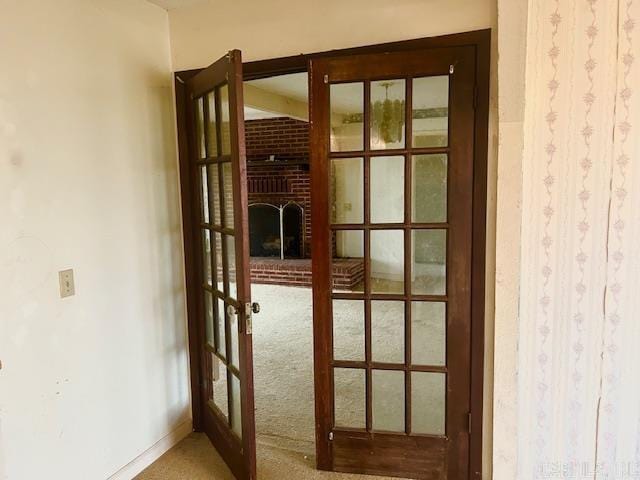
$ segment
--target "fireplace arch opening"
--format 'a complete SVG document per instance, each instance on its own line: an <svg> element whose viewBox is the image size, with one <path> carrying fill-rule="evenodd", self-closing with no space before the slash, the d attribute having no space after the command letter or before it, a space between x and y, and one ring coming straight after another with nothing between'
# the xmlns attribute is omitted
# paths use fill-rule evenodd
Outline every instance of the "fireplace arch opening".
<svg viewBox="0 0 640 480"><path fill-rule="evenodd" d="M255 203L249 205L249 221L250 255L254 257L276 257L281 259L290 258L304 258L304 208L296 202L289 202L285 204Z"/></svg>

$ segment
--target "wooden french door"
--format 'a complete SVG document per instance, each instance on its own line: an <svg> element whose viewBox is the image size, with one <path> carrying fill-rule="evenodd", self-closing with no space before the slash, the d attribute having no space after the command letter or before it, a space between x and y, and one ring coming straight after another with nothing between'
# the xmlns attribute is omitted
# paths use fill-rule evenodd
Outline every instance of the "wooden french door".
<svg viewBox="0 0 640 480"><path fill-rule="evenodd" d="M473 186L475 51L472 46L379 54L364 54L310 60L312 210L314 294L314 331L317 465L319 469L417 478L458 480L469 478L471 335L471 287ZM363 281L354 291L339 291L332 286L332 261L346 257L362 265Z"/></svg>
<svg viewBox="0 0 640 480"><path fill-rule="evenodd" d="M256 479L256 473L251 316L252 312L249 269L248 212L242 88L243 84L241 52L235 50L186 81L187 113L190 133L189 148L191 184L194 188L192 206L193 244L199 246L194 256L197 264L197 315L195 341L202 376L197 394L201 410L200 425L238 479Z"/></svg>

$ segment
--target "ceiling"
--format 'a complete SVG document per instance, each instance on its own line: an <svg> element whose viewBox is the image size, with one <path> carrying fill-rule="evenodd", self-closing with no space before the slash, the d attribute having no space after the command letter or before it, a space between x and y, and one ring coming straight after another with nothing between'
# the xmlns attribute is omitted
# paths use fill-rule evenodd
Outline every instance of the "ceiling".
<svg viewBox="0 0 640 480"><path fill-rule="evenodd" d="M281 95L288 98L303 102L308 102L308 76L306 72L300 73L283 75L248 81L247 82L263 90Z"/></svg>
<svg viewBox="0 0 640 480"><path fill-rule="evenodd" d="M244 120L252 120L270 118L277 118L282 116L282 114L278 113L267 112L265 111L250 107L245 105L244 110Z"/></svg>
<svg viewBox="0 0 640 480"><path fill-rule="evenodd" d="M191 6L206 3L210 0L146 0L149 2L156 5L161 7L167 10L172 10Z"/></svg>
<svg viewBox="0 0 640 480"><path fill-rule="evenodd" d="M267 92L289 99L306 104L308 104L308 77L306 72L303 73L289 74L255 80L251 80L244 82L258 89ZM250 120L266 118L271 118L283 116L292 116L288 111L278 111L272 110L268 111L250 107L245 105L245 119ZM303 117L295 117L306 121L308 118L308 114Z"/></svg>

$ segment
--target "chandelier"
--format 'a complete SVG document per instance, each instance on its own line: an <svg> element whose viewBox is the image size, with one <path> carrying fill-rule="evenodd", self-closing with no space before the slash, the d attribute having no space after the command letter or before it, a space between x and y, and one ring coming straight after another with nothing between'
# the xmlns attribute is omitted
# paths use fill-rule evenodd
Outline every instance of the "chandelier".
<svg viewBox="0 0 640 480"><path fill-rule="evenodd" d="M388 144L398 142L402 140L405 120L405 100L389 100L388 93L389 87L393 86L395 82L384 82L379 85L385 88L385 99L372 102L371 115L372 129L376 132L378 138Z"/></svg>

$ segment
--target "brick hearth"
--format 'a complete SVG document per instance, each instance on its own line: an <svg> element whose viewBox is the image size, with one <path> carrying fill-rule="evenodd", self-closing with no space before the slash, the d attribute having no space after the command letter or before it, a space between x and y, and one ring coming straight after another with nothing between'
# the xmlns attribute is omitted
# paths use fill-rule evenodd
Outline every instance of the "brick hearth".
<svg viewBox="0 0 640 480"><path fill-rule="evenodd" d="M253 257L250 261L251 283L285 285L305 287L310 287L312 283L311 259L288 259ZM333 280L334 288L341 290L352 290L364 281L364 263L362 259L335 259L333 263Z"/></svg>

